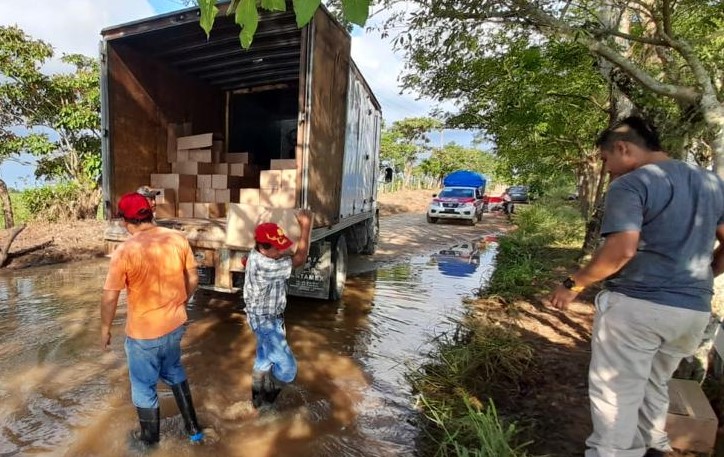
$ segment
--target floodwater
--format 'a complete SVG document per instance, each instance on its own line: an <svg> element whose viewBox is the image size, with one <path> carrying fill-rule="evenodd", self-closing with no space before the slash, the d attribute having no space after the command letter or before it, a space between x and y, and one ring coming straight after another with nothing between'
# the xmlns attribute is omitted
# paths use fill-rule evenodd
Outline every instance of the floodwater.
<svg viewBox="0 0 724 457"><path fill-rule="evenodd" d="M162 442L159 447L145 455L161 457L202 456L415 456L415 401L404 375L422 363L434 337L454 329L453 321L463 313L462 297L471 295L489 275L495 248L491 245L472 260L455 248L438 255L414 257L407 262L350 277L344 299L336 303L291 299L286 312L288 339L300 365L297 381L280 394L276 410L255 418L250 411L251 368L255 349L253 336L234 297L198 293L190 307L183 357L200 421L207 432L207 444L193 447L184 439L182 423L169 389L160 385ZM136 456L138 452L129 448L127 435L138 424L131 400L123 346L125 304L121 304L112 332L112 350L100 351L99 300L108 260L104 260L0 273L0 456Z"/></svg>

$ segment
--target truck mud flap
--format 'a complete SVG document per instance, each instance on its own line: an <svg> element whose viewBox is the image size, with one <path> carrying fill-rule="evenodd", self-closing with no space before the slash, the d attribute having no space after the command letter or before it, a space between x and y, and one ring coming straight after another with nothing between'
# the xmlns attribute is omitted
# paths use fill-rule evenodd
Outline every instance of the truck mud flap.
<svg viewBox="0 0 724 457"><path fill-rule="evenodd" d="M294 271L288 283L288 294L294 296L321 299L329 299L330 277L332 266L332 243L326 240L314 243L310 247L310 252L305 266Z"/></svg>

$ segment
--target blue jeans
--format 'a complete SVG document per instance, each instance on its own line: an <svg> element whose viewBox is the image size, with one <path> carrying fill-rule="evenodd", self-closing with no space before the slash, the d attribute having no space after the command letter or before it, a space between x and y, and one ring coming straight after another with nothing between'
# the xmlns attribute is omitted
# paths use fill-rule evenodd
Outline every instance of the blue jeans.
<svg viewBox="0 0 724 457"><path fill-rule="evenodd" d="M282 316L262 316L256 315L249 318L249 323L256 336L257 344L256 359L253 368L254 372L271 372L278 381L289 383L295 379L297 372L297 363L286 339L284 320Z"/></svg>
<svg viewBox="0 0 724 457"><path fill-rule="evenodd" d="M181 348L180 343L186 329L183 324L175 330L161 337L154 339L135 339L127 336L124 346L127 356L131 389L132 401L135 406L141 408L157 408L159 404L156 390L159 379L170 386L178 384L187 379L185 371L181 363Z"/></svg>

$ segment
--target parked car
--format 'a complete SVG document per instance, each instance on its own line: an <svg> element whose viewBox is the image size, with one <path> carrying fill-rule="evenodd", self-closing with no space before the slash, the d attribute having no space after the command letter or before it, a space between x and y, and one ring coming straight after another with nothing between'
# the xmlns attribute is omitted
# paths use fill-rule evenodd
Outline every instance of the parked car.
<svg viewBox="0 0 724 457"><path fill-rule="evenodd" d="M453 219L466 220L471 226L482 219L483 209L483 202L482 195L479 189L470 187L446 187L438 194L432 196L434 197L428 208L427 215L427 221L430 223L435 223L440 219Z"/></svg>
<svg viewBox="0 0 724 457"><path fill-rule="evenodd" d="M529 203L529 191L527 186L517 185L519 186L512 186L505 190L510 197L512 202Z"/></svg>

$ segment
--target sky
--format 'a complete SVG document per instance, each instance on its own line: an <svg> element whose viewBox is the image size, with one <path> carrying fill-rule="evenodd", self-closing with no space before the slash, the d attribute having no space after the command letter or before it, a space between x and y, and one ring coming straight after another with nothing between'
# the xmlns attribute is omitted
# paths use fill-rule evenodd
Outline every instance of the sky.
<svg viewBox="0 0 724 457"><path fill-rule="evenodd" d="M97 55L101 29L110 26L176 10L186 7L181 0L34 0L30 8L20 7L16 0L0 0L0 25L17 25L34 38L43 40L53 45L58 57L65 53L79 53L91 56ZM408 117L426 116L435 105L431 100L419 99L416 93L400 93L398 78L403 67L402 56L395 54L389 41L381 39L377 33L356 29L352 34L352 55L382 106L383 116L387 124ZM34 185L32 158L24 155L19 161L7 161L0 166L0 176L10 187L22 188ZM460 144L469 145L474 137L470 131L447 130L441 135L435 132L431 139L433 144L455 141ZM66 66L56 60L46 65L44 71L51 73L67 70Z"/></svg>

